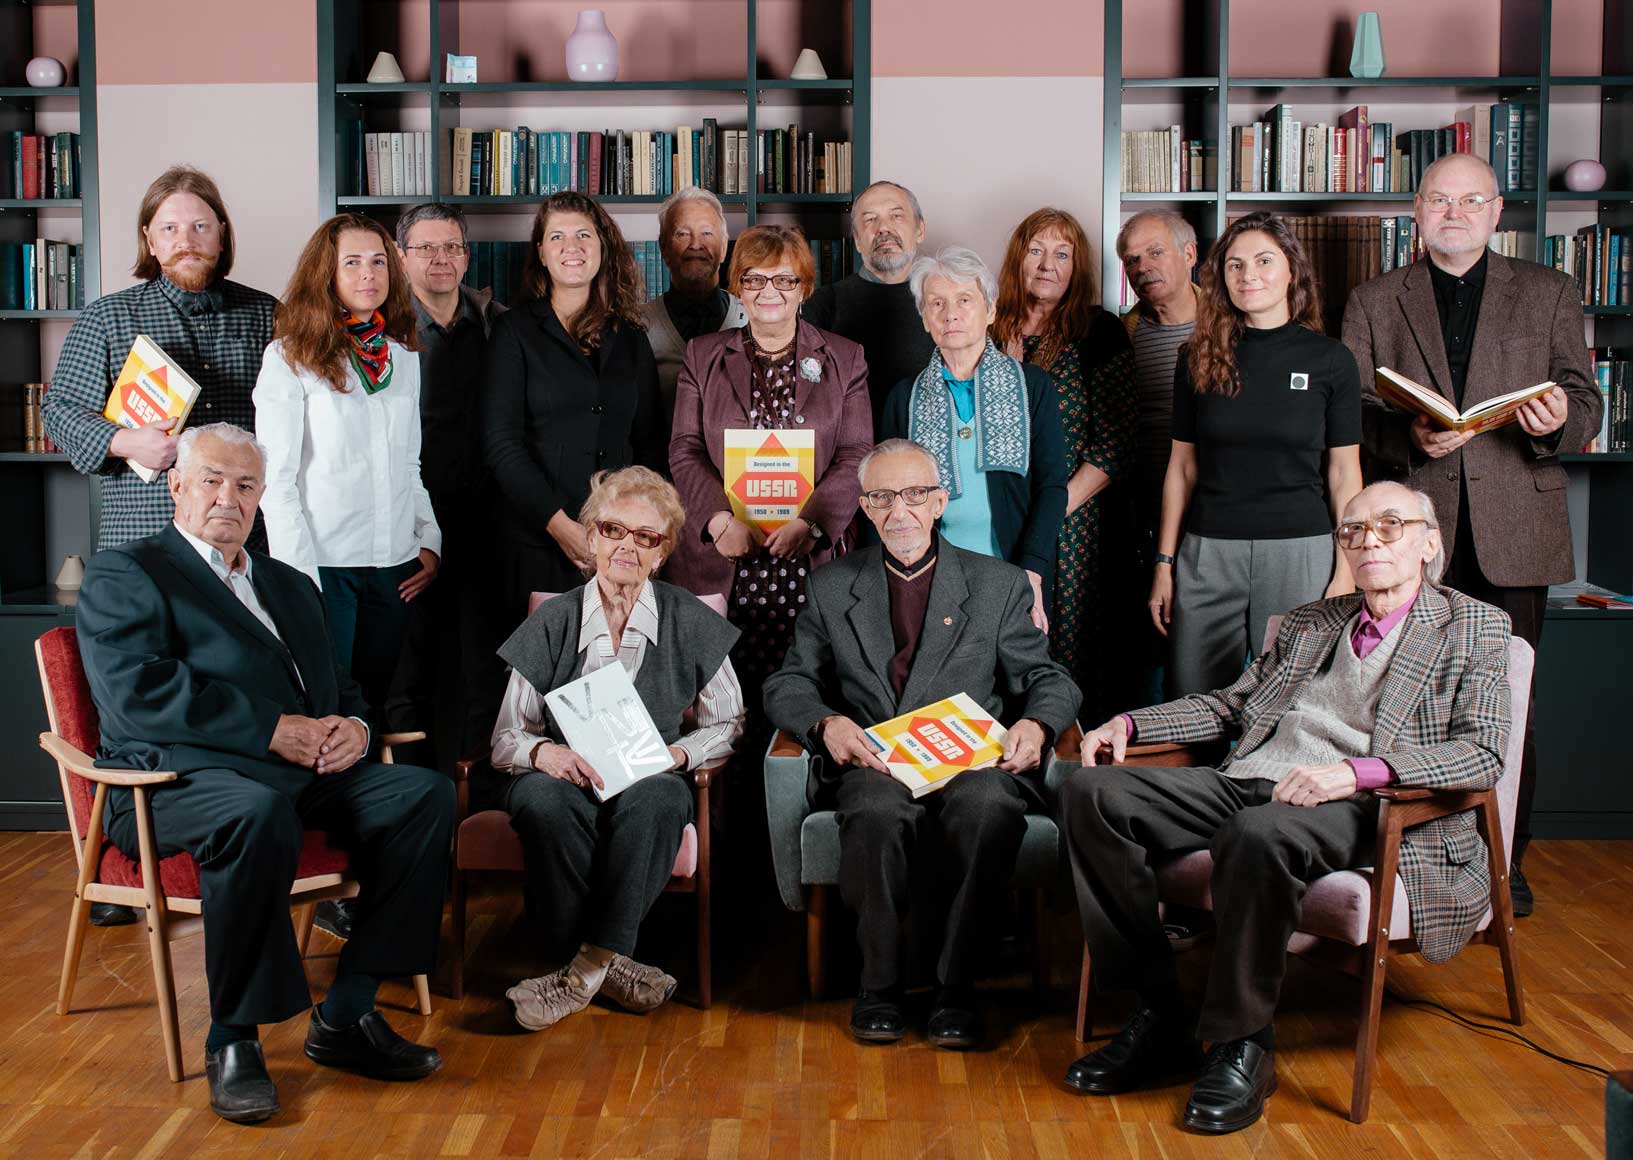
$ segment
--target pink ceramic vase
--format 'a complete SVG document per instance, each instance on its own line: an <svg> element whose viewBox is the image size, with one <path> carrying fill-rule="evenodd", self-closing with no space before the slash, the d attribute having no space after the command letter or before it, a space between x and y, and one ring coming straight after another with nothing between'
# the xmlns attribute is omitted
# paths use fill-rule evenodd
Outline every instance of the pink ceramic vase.
<svg viewBox="0 0 1633 1160"><path fill-rule="evenodd" d="M578 14L575 30L566 42L566 63L569 79L575 81L604 82L617 80L619 65L619 54L617 41L607 28L602 10L585 10Z"/></svg>

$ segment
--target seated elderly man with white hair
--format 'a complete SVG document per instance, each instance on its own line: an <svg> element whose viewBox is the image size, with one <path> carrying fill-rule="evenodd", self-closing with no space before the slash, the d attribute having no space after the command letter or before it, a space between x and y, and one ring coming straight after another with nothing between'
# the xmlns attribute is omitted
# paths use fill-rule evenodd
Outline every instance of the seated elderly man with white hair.
<svg viewBox="0 0 1633 1160"><path fill-rule="evenodd" d="M922 320L936 346L927 365L914 378L904 379L888 395L876 432L877 439L907 438L928 449L936 460L947 498L939 533L954 546L1006 561L1025 570L1034 592L1033 621L1046 631L1060 530L1065 517L1069 471L1055 383L1043 368L1023 363L1000 350L987 334L996 312L997 282L989 268L973 250L955 246L915 261L909 281Z"/></svg>
<svg viewBox="0 0 1633 1160"><path fill-rule="evenodd" d="M1443 789L1487 790L1501 775L1510 719L1507 660L1511 626L1504 612L1439 584L1446 557L1433 505L1426 495L1393 482L1364 488L1347 506L1335 533L1360 591L1298 607L1285 616L1273 645L1231 687L1120 715L1084 738L1084 762L1063 785L1060 808L1086 940L1102 985L1137 989L1136 1015L1108 1045L1071 1064L1065 1082L1084 1094L1114 1095L1198 1066L1198 1038L1211 1043L1184 1115L1186 1125L1202 1132L1227 1133L1255 1123L1276 1083L1272 1021L1307 884L1322 875L1371 863L1380 801L1371 790L1394 784ZM1470 940L1490 898L1487 862L1471 811L1412 827L1401 842L1400 869L1419 946L1430 961L1445 961ZM1199 1021L1179 997L1173 953L1159 917L1155 865L1206 848L1213 854L1212 894L1218 934ZM1238 743L1217 769L1097 766L1097 751L1120 762L1130 741L1191 743L1229 738Z"/></svg>

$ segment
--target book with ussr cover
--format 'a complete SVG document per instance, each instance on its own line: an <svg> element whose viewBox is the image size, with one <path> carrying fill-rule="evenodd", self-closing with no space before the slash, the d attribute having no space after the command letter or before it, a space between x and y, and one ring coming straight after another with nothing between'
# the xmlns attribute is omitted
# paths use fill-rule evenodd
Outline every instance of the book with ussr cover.
<svg viewBox="0 0 1633 1160"><path fill-rule="evenodd" d="M138 335L110 394L103 413L105 418L126 428L135 429L173 417L178 421L170 432L171 437L179 436L201 388L155 343L145 335ZM154 482L162 473L127 459L130 469L147 482Z"/></svg>
<svg viewBox="0 0 1633 1160"><path fill-rule="evenodd" d="M1007 730L967 694L960 693L865 729L866 736L878 749L892 776L908 788L916 798L937 790L962 771L991 767L1000 760Z"/></svg>
<svg viewBox="0 0 1633 1160"><path fill-rule="evenodd" d="M1426 416L1435 426L1450 431L1480 433L1514 421L1516 412L1528 402L1551 390L1556 384L1550 381L1513 391L1477 404L1462 412L1438 393L1386 367L1377 367L1375 375L1376 388L1383 401L1401 410Z"/></svg>
<svg viewBox="0 0 1633 1160"><path fill-rule="evenodd" d="M723 433L723 483L735 517L768 533L798 517L814 489L815 436L813 431L774 429L726 429Z"/></svg>

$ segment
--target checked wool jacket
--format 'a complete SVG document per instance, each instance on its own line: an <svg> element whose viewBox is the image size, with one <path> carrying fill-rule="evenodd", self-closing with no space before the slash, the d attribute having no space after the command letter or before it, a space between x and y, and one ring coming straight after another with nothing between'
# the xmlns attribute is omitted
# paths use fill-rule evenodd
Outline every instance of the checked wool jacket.
<svg viewBox="0 0 1633 1160"><path fill-rule="evenodd" d="M1387 761L1402 786L1481 791L1494 786L1503 772L1510 717L1507 660L1510 630L1507 614L1453 590L1424 583L1411 611L1396 630L1402 634L1381 691L1369 753ZM1229 689L1194 695L1132 713L1139 742L1198 742L1239 736L1238 743L1219 768L1228 777L1232 762L1254 751L1272 735L1282 717L1342 641L1361 604L1359 593L1303 605L1284 616L1274 644ZM1425 958L1437 962L1449 959L1467 943L1489 904L1489 872L1472 810L1407 829L1401 844L1399 871L1410 905L1412 931Z"/></svg>

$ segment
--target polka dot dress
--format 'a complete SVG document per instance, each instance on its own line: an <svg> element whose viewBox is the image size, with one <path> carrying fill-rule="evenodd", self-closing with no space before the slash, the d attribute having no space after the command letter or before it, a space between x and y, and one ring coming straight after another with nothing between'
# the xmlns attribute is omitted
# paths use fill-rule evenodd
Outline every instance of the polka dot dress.
<svg viewBox="0 0 1633 1160"><path fill-rule="evenodd" d="M764 679L779 668L791 643L795 618L805 603L810 558L778 559L762 548L737 560L728 605L728 618L743 631L731 658L745 691L758 689ZM752 368L749 418L754 430L792 428L796 387L795 350L792 342L785 350L767 355L756 346L751 335L745 332L745 346Z"/></svg>

